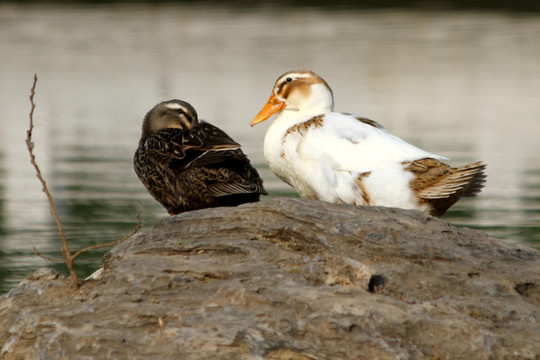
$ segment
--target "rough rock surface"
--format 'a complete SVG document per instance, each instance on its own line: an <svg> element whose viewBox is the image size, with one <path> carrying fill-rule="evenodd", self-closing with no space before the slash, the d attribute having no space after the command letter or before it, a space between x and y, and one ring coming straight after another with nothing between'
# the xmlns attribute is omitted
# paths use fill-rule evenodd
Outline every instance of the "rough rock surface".
<svg viewBox="0 0 540 360"><path fill-rule="evenodd" d="M115 247L103 258L104 271L96 280L86 281L78 291L72 290L70 281L46 269L38 271L0 299L0 358L13 359L336 359L540 359L540 253L536 250L490 238L486 233L452 226L446 222L417 212L383 208L364 208L293 199L275 199L233 208L219 208L197 211L159 220L149 232L136 235Z"/></svg>

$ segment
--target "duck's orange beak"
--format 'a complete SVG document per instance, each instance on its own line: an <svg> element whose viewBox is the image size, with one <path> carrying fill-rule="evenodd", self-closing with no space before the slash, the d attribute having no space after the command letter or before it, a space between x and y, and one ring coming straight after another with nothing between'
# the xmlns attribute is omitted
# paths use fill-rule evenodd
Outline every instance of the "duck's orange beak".
<svg viewBox="0 0 540 360"><path fill-rule="evenodd" d="M272 94L263 108L251 122L251 126L255 125L266 120L276 113L282 110L286 105L286 103L277 99L273 92Z"/></svg>

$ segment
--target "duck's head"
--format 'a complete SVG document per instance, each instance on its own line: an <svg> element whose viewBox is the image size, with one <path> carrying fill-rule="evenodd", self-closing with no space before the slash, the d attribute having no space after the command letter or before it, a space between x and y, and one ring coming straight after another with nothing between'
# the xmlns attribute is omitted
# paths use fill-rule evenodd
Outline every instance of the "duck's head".
<svg viewBox="0 0 540 360"><path fill-rule="evenodd" d="M194 108L188 103L184 101L174 99L172 100L162 102L153 107L146 115L143 122L142 133L143 131L143 138L150 136L159 131L168 128L177 128L185 130L190 130L198 124L198 117Z"/></svg>
<svg viewBox="0 0 540 360"><path fill-rule="evenodd" d="M281 111L296 111L314 116L328 112L333 111L333 94L331 89L324 79L313 72L308 70L297 70L288 72L280 76L276 81L270 97L263 108L250 124L252 126L266 120L275 114Z"/></svg>

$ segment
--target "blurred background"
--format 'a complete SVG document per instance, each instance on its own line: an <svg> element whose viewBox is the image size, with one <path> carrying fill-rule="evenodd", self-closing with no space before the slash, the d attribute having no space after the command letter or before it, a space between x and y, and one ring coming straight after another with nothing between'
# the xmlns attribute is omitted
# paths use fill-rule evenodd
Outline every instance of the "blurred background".
<svg viewBox="0 0 540 360"><path fill-rule="evenodd" d="M266 101L277 77L288 70L310 68L326 79L334 91L336 110L358 114L380 122L391 132L424 149L449 157L453 166L480 160L487 162L488 185L478 198L462 200L448 212L444 219L456 225L481 229L502 240L540 248L540 11L539 1L406 1L383 1L374 6L344 1L312 3L294 2L117 2L97 1L88 3L0 2L0 293L4 293L37 268L52 266L65 274L64 265L51 265L32 252L34 246L43 253L60 259L61 241L45 195L31 165L25 144L30 107L29 96L34 74L38 74L34 136L36 157L53 196L72 249L115 240L129 233L136 224L136 213L141 215L144 232L159 218L169 215L151 198L132 171L132 156L137 146L144 114L159 101L177 98L191 102L201 117L220 127L240 143L260 172L271 196L296 196L293 190L270 173L264 161L261 144L270 121L252 128L248 125ZM99 268L106 248L80 256L76 266L82 277Z"/></svg>

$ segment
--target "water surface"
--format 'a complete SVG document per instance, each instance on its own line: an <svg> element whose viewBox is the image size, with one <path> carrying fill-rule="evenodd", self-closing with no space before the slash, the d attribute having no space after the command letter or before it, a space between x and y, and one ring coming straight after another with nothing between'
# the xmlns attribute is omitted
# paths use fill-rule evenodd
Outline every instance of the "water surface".
<svg viewBox="0 0 540 360"><path fill-rule="evenodd" d="M269 7L244 9L213 6L171 5L48 7L0 4L0 215L0 293L6 291L31 272L48 263L33 254L32 246L49 255L60 258L60 241L49 206L31 167L24 143L30 107L28 97L34 73L38 74L35 119L35 154L53 195L73 249L121 238L136 225L135 215L140 213L145 230L166 213L146 192L132 170L131 159L138 140L143 116L155 103L176 97L190 102L202 117L221 127L240 143L262 175L271 196L294 196L294 191L268 171L262 153L262 141L269 122L252 128L248 124L265 102L276 78L287 70L309 68L323 76L334 90L336 110L359 114L381 122L391 132L424 149L451 158L453 166L480 160L488 162L488 185L478 198L461 200L444 218L452 223L482 229L506 241L540 247L540 66L540 16L481 12L378 11L277 8ZM82 256L77 265L82 276L98 268L104 250Z"/></svg>

